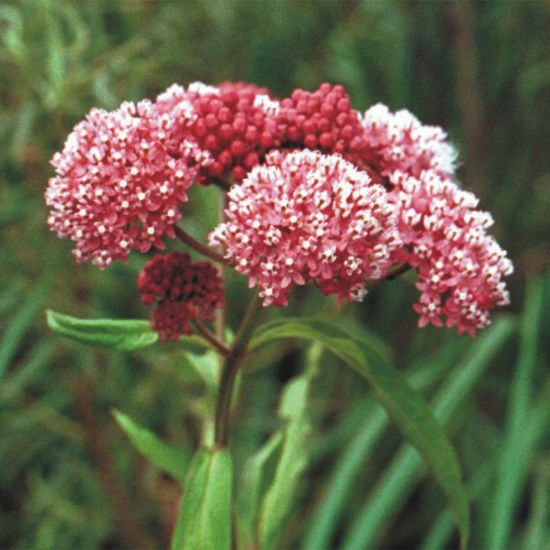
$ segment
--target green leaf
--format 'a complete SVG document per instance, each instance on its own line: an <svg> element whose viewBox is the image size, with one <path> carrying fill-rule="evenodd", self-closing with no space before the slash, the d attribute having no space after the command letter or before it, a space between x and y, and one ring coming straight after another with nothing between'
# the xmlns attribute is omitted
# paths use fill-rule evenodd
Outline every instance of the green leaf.
<svg viewBox="0 0 550 550"><path fill-rule="evenodd" d="M274 548L283 530L284 523L289 513L296 494L296 488L307 463L307 439L311 430L306 414L308 397L311 381L316 373L316 367L320 352L320 346L313 346L308 361L308 367L303 374L290 381L283 393L279 407L279 416L288 422L286 427L273 437L264 449L266 461L262 483L263 487L257 487L257 495L265 492L258 521L258 529L259 547L263 549ZM275 454L279 457L274 470L267 462ZM271 483L265 488L268 477L272 477ZM281 435L281 443L277 441L277 434Z"/></svg>
<svg viewBox="0 0 550 550"><path fill-rule="evenodd" d="M343 544L343 548L349 550L373 546L375 537L390 515L395 513L411 493L422 475L422 464L414 450L407 446L403 446L389 465L381 479L374 488L352 523ZM458 364L451 375L447 376L444 383L439 389L432 404L437 418L444 425L448 424L467 396L476 386L481 376L490 365L493 358L513 332L514 324L510 318L503 318L481 336L471 348L465 361Z"/></svg>
<svg viewBox="0 0 550 550"><path fill-rule="evenodd" d="M497 465L497 478L493 494L493 503L487 536L487 548L498 550L510 545L509 539L515 516L519 513L520 498L522 489L527 480L533 448L526 449L526 453L519 453L518 449L525 437L525 427L531 405L534 381L534 374L538 351L538 335L543 307L543 280L538 278L530 281L527 291L527 298L521 325L519 357L517 366L510 390L506 431L500 459Z"/></svg>
<svg viewBox="0 0 550 550"><path fill-rule="evenodd" d="M251 347L255 348L272 340L286 338L295 338L321 342L328 349L343 360L370 383L375 396L406 438L419 452L441 486L455 515L460 532L463 546L467 546L469 531L469 512L467 495L461 477L460 469L456 455L441 426L424 400L388 362L377 350L371 348L364 342L351 337L340 327L330 323L313 319L286 319L269 323L257 330L251 342Z"/></svg>
<svg viewBox="0 0 550 550"><path fill-rule="evenodd" d="M387 414L371 397L364 401L363 416L353 423L353 432L345 440L351 439L340 456L330 477L324 496L309 523L302 545L304 550L313 550L330 547L331 540L338 526L338 522L354 492L354 485L369 456L373 453L389 422ZM437 353L435 357L429 358L422 367L408 369L406 374L408 380L416 389L425 390L434 384L450 366L450 361L454 359L457 345L456 340L452 340Z"/></svg>
<svg viewBox="0 0 550 550"><path fill-rule="evenodd" d="M48 310L47 315L48 326L56 333L81 343L113 349L119 351L130 351L154 344L158 339L158 334L151 329L148 321L142 320L110 320L106 319L86 320L73 317Z"/></svg>
<svg viewBox="0 0 550 550"><path fill-rule="evenodd" d="M158 341L158 334L151 329L149 321L143 320L81 319L48 310L47 315L48 326L56 333L81 343L122 351L130 351L150 346ZM209 349L210 345L205 339L196 335L191 336L181 336L177 342L185 347Z"/></svg>
<svg viewBox="0 0 550 550"><path fill-rule="evenodd" d="M171 546L171 550L229 550L231 546L231 519L232 465L231 457L228 449L202 449L194 457L189 468L185 483L185 490L178 520Z"/></svg>
<svg viewBox="0 0 550 550"><path fill-rule="evenodd" d="M118 424L126 434L137 450L147 458L151 463L170 475L176 480L183 481L188 459L187 455L162 442L156 437L154 433L138 424L127 415L117 410L113 410L113 415Z"/></svg>

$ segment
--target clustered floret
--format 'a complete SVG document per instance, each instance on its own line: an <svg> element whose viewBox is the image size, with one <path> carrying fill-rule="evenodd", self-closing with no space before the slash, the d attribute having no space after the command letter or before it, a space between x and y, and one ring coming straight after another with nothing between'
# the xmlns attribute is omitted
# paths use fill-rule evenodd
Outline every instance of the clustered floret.
<svg viewBox="0 0 550 550"><path fill-rule="evenodd" d="M392 194L399 207L399 233L404 245L395 255L395 262L409 265L416 269L418 277L417 287L421 293L419 302L413 307L420 315L419 323L421 327L429 323L438 326L442 325L441 317L446 316L448 326L456 325L459 333L466 332L473 336L476 330L489 325L489 309L509 304L509 294L502 279L513 272L513 267L505 252L487 231L494 221L489 213L476 210L479 201L472 193L461 190L455 183L442 177L435 171L427 170L415 177L398 171L392 176L397 188Z"/></svg>
<svg viewBox="0 0 550 550"><path fill-rule="evenodd" d="M292 287L312 282L325 294L335 294L339 300L362 300L369 282L383 279L393 266L409 266L417 271L420 299L414 307L419 314L419 325L457 325L458 331L472 334L489 323L489 309L510 302L503 278L513 271L512 263L487 230L493 223L490 215L477 209L477 198L459 188L454 174L456 154L442 128L424 125L406 109L393 113L380 103L361 114L353 109L345 88L324 83L315 91L295 90L290 97L278 101L266 89L243 83L225 83L212 87L196 81L186 88L174 84L152 102L125 103L113 113L94 108L69 136L62 151L51 160L57 174L49 182L45 200L51 208L49 225L59 236L74 240L77 261L90 260L102 269L116 259L124 260L133 248L145 253L152 247L163 248L163 237L173 237L191 183L229 185L226 219L210 235L210 244L223 246L227 262L249 278L249 285L258 287L264 305L286 306ZM142 300L157 304L153 315L155 328L168 340L190 331L189 319L210 319L214 307L220 307L219 280L211 265L192 264L186 255L168 255L150 260L140 278ZM199 280L192 296L178 287Z"/></svg>
<svg viewBox="0 0 550 550"><path fill-rule="evenodd" d="M201 181L205 182L231 176L235 182L242 180L248 171L258 164L268 149L276 145L276 125L273 116L279 109L279 104L269 96L267 90L246 83L223 83L218 88L195 83L188 88L187 94L179 101L179 105L189 102L192 108L192 118L185 112L181 119L183 129L191 135L201 149L209 152L213 161L203 166L200 176Z"/></svg>
<svg viewBox="0 0 550 550"><path fill-rule="evenodd" d="M132 248L146 253L152 246L163 248L163 236L174 237L173 226L181 217L180 208L188 199L187 192L198 172L200 164L208 161L208 153L201 150L190 140L184 139L175 144L169 141L169 118L158 117L152 102L142 101L136 104L128 102L115 111L111 112L93 108L85 120L78 124L68 138L62 152L54 155L52 163L56 170L56 176L50 179L46 193L46 203L52 208L48 221L50 227L62 238L69 238L77 244L73 252L78 262L89 259L100 268L105 268L115 259L125 260Z"/></svg>
<svg viewBox="0 0 550 550"><path fill-rule="evenodd" d="M418 177L423 170L431 170L444 178L453 179L456 156L456 151L447 140L447 135L440 127L424 125L412 114L404 109L392 114L384 104L376 104L367 110L362 118L363 134L366 145L361 152L361 161L382 175L391 179L393 173L397 171Z"/></svg>
<svg viewBox="0 0 550 550"><path fill-rule="evenodd" d="M173 252L165 255L156 255L146 263L138 278L138 289L141 295L141 301L148 305L156 304L152 312L152 325L163 340L177 340L181 334L192 334L193 330L191 324L194 320L209 321L214 319L215 309L224 306L224 293L221 279L216 269L209 262L203 261L192 263L189 255L185 253Z"/></svg>
<svg viewBox="0 0 550 550"><path fill-rule="evenodd" d="M343 86L324 83L316 91L311 92L300 89L295 90L290 97L281 101L281 107L276 117L279 140L286 147L304 147L311 150L318 150L328 154L337 153L357 164L360 158L360 153L365 145L365 133L360 121L360 114L352 109L349 97Z"/></svg>
<svg viewBox="0 0 550 550"><path fill-rule="evenodd" d="M393 252L400 243L395 222L395 210L388 201L383 187L372 182L370 177L339 156L304 150L286 153L276 151L269 154L264 165L254 168L241 185L233 187L229 194L229 206L226 212L228 221L219 225L210 236L211 245L224 245L227 258L236 270L248 276L250 286L258 286L264 305L286 306L290 290L295 285L302 285L314 281L324 294L337 294L338 298L359 301L364 297L366 281L379 279L386 273Z"/></svg>

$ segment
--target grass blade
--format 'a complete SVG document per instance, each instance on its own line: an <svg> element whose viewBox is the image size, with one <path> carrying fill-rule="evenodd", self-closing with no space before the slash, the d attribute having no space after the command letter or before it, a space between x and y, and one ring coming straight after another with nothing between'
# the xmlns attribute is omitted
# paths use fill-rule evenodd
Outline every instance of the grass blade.
<svg viewBox="0 0 550 550"><path fill-rule="evenodd" d="M487 527L487 549L498 550L508 547L511 530L521 490L525 481L530 464L530 457L518 452L519 445L524 436L524 428L529 412L537 353L537 344L543 298L543 283L541 279L532 279L528 285L526 305L522 316L519 357L514 379L511 388L505 439L502 454L499 461L497 478L490 521Z"/></svg>
<svg viewBox="0 0 550 550"><path fill-rule="evenodd" d="M343 546L346 550L366 548L373 545L378 531L390 515L396 512L416 482L420 479L422 472L422 464L416 452L411 447L402 447L372 494L354 520ZM447 424L462 401L472 389L496 353L513 332L514 324L510 318L502 318L475 343L469 356L465 363L457 366L453 375L439 391L434 401L435 415L443 424Z"/></svg>

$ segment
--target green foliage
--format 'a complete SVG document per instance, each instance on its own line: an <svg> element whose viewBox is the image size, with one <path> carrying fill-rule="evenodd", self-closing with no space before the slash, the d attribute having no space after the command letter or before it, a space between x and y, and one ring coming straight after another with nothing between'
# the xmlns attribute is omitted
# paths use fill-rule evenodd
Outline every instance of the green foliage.
<svg viewBox="0 0 550 550"><path fill-rule="evenodd" d="M149 321L133 320L111 320L101 319L83 320L49 310L47 314L48 326L56 333L81 343L113 349L117 351L130 351L154 344L158 339L158 334L151 329Z"/></svg>
<svg viewBox="0 0 550 550"><path fill-rule="evenodd" d="M228 449L219 450L201 449L193 459L186 478L184 495L179 516L171 546L172 550L208 550L214 548L222 550L229 550L231 546L231 509L232 487L232 460Z"/></svg>
<svg viewBox="0 0 550 550"><path fill-rule="evenodd" d="M369 382L377 399L408 440L418 450L440 484L456 516L457 523L461 533L462 546L466 547L469 535L469 512L465 490L462 485L460 469L456 455L439 424L433 417L431 411L422 398L390 364L373 348L360 340L352 338L344 331L334 324L313 320L287 318L283 320L273 322L259 329L251 341L252 349L272 340L286 338L299 338L318 342L334 353Z"/></svg>
<svg viewBox="0 0 550 550"><path fill-rule="evenodd" d="M115 419L137 450L141 453L153 464L179 481L183 481L185 474L187 463L187 456L183 451L179 451L165 444L161 441L149 430L139 425L128 416L119 411L115 410L113 413Z"/></svg>

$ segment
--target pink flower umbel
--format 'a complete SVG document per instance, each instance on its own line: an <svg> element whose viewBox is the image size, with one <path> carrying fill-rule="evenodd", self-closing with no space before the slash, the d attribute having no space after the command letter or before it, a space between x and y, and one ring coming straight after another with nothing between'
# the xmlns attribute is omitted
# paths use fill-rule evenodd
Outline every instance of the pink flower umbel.
<svg viewBox="0 0 550 550"><path fill-rule="evenodd" d="M248 276L250 286L258 286L264 305L285 306L292 286L315 282L324 294L336 294L338 298L359 301L364 297L366 281L380 279L385 273L400 242L396 224L396 210L388 201L387 193L383 186L376 184L367 173L359 170L338 155L324 155L318 152L304 150L287 153L273 152L267 156L265 165L255 167L242 183L233 187L228 195L227 222L220 224L210 235L211 245L222 244L226 251L226 257L236 270Z"/></svg>
<svg viewBox="0 0 550 550"><path fill-rule="evenodd" d="M390 177L396 170L416 177L424 170L430 169L443 177L452 177L454 172L454 166L456 155L454 148L447 142L447 135L440 127L424 125L412 114L404 109L392 114L384 104L376 104L366 111L362 119L362 124L365 130L363 136L366 145L361 152L361 161L377 171L383 176Z"/></svg>
<svg viewBox="0 0 550 550"><path fill-rule="evenodd" d="M438 326L442 325L441 317L446 317L448 326L456 325L459 333L466 331L471 335L489 324L489 309L509 304L509 296L502 278L513 272L513 267L505 252L486 230L494 223L489 213L476 210L478 200L473 194L462 190L454 183L429 170L420 173L418 178L397 171L392 178L396 185L393 195L399 207L399 232L405 246L395 253L396 262L408 264L417 269L419 281L416 285L421 292L420 302L414 306L420 316L419 323L421 327L429 323Z"/></svg>
<svg viewBox="0 0 550 550"><path fill-rule="evenodd" d="M181 217L179 209L187 200L187 193L201 165L209 155L200 151L192 141L183 140L175 144L170 138L170 121L158 115L150 101L142 101L137 104L126 102L113 113L93 108L85 120L76 125L66 142L63 151L54 155L52 162L57 175L50 179L46 193L46 202L52 209L47 223L61 238L69 238L77 244L73 253L78 261L90 260L100 268L105 268L115 259L125 260L132 248L146 253L152 246L163 248L163 236L173 237L173 226Z"/></svg>
<svg viewBox="0 0 550 550"><path fill-rule="evenodd" d="M214 320L214 309L224 307L224 293L221 279L217 271L209 262L203 261L192 263L189 254L174 252L166 255L157 255L146 263L138 278L138 289L141 294L141 302L150 305L155 304L152 314L152 325L163 340L177 340L181 334L192 334L193 330L190 323L195 320L204 321Z"/></svg>

